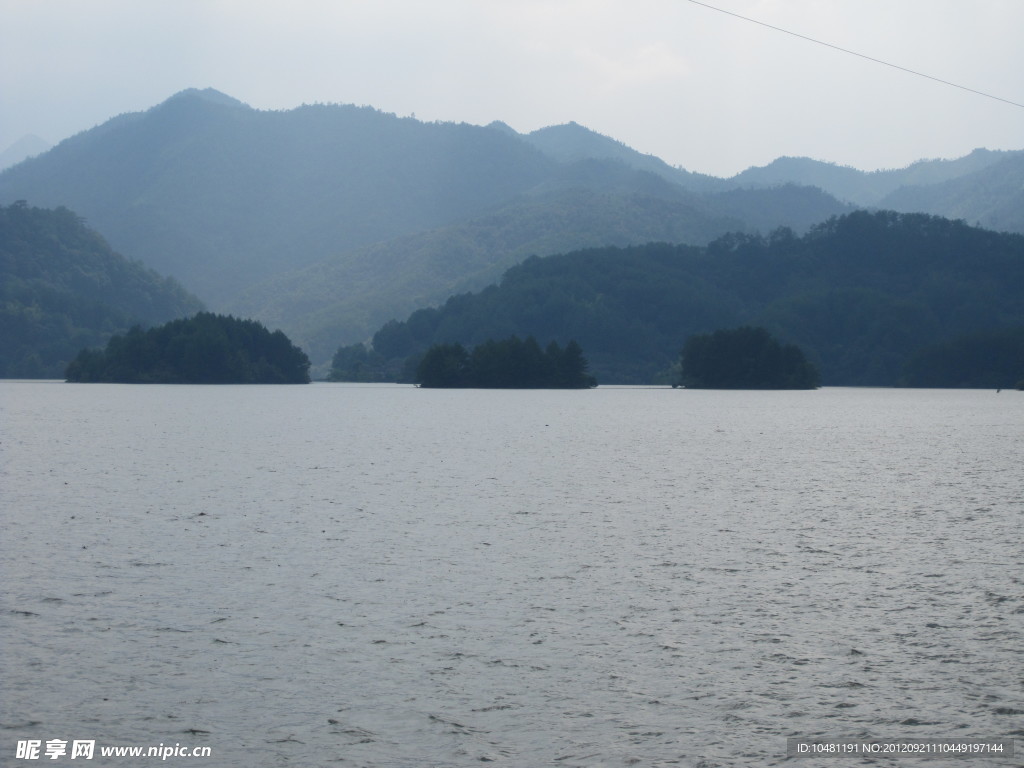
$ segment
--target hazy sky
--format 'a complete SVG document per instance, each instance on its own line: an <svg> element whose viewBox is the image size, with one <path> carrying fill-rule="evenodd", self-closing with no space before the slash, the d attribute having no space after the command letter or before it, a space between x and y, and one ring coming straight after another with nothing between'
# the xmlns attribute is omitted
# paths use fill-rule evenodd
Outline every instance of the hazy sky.
<svg viewBox="0 0 1024 768"><path fill-rule="evenodd" d="M992 149L1024 149L1024 108L996 101L834 50L681 0L0 0L0 150L29 133L54 143L120 113L145 110L186 87L213 87L260 109L285 109L312 102L361 103L404 116L481 124L501 119L520 132L572 120L686 169L726 176L784 155L802 155L860 168L901 167L921 158L958 157L982 146ZM1024 0L706 0L710 5L1018 103L1024 103Z"/></svg>

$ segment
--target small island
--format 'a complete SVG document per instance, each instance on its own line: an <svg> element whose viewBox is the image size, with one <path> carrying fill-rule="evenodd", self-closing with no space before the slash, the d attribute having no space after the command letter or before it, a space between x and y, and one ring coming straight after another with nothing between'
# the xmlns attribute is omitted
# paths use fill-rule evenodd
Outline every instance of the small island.
<svg viewBox="0 0 1024 768"><path fill-rule="evenodd" d="M417 367L415 381L422 388L456 388L583 389L597 386L596 380L587 373L588 364L578 343L570 340L563 350L554 340L543 351L532 335L523 340L514 336L500 341L489 340L469 351L459 343L437 344L429 348Z"/></svg>
<svg viewBox="0 0 1024 768"><path fill-rule="evenodd" d="M192 317L173 321L146 331L136 325L125 334L112 336L104 349L85 349L68 365L65 375L68 382L228 384L280 384L309 383L309 358L280 331L269 332L261 323L201 311Z"/></svg>
<svg viewBox="0 0 1024 768"><path fill-rule="evenodd" d="M681 353L681 378L677 386L704 389L816 389L819 385L819 375L817 370L805 357L799 348L792 344L782 345L764 328L745 326L736 329L718 330L710 334L697 334L688 338Z"/></svg>

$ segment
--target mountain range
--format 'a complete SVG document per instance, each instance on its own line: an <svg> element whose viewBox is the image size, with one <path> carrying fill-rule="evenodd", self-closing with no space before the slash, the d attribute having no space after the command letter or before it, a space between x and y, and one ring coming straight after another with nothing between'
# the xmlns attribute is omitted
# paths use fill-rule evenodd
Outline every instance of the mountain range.
<svg viewBox="0 0 1024 768"><path fill-rule="evenodd" d="M867 173L804 158L784 158L726 180L689 172L573 123L521 134L501 122L483 126L441 122L427 123L353 105L306 105L287 111L260 111L217 91L191 89L145 111L121 115L0 173L0 203L70 208L104 236L115 250L177 280L212 310L234 312L282 329L322 365L338 346L368 339L382 324L460 292L481 289L527 257L609 245L626 246L655 241L703 245L729 232L764 233L786 226L801 234L823 220L865 206L929 212L1011 232L1024 232L1024 152L977 152L955 161L922 161L905 169Z"/></svg>

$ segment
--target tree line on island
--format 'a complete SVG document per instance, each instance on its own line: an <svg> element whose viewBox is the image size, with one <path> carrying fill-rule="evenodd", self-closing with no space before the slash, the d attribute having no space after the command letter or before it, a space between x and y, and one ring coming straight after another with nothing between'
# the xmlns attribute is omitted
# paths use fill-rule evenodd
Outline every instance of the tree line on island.
<svg viewBox="0 0 1024 768"><path fill-rule="evenodd" d="M70 382L232 384L285 384L309 382L309 358L280 331L270 332L259 322L205 312L146 330L136 325L125 334L113 335L104 349L83 349L67 367L66 378ZM553 340L543 349L532 335L523 340L514 336L500 340L489 340L468 351L461 343L435 344L419 360L413 381L423 388L587 389L598 386L579 344L571 339L564 348ZM742 327L688 338L680 357L681 378L676 384L691 388L766 389L810 389L818 387L817 372L794 345L781 345L763 328Z"/></svg>
<svg viewBox="0 0 1024 768"><path fill-rule="evenodd" d="M309 383L309 359L279 330L272 333L258 322L204 312L147 330L135 325L127 334L112 336L105 349L83 349L67 367L66 378L70 382L238 384L277 383ZM533 336L522 340L514 336L499 341L489 340L468 351L460 342L435 344L418 360L412 381L425 388L583 389L598 386L581 347L574 339L563 348L553 340L543 350ZM694 389L816 389L820 384L819 372L796 345L779 343L765 328L745 326L689 336L674 367L671 385ZM1024 371L1024 327L999 334L967 337L924 350L909 363L906 386L919 386L940 376L940 386L965 387L965 376L982 377L986 386L1008 386L1016 372ZM1023 378L1015 383L1018 389L1024 389Z"/></svg>
<svg viewBox="0 0 1024 768"><path fill-rule="evenodd" d="M469 350L459 342L434 344L418 361L412 381L424 388L538 388L581 389L598 386L596 379L588 373L588 363L579 344L573 339L563 348L553 340L544 350L532 335L523 340L514 336L501 340L489 340ZM686 341L677 364L678 374L671 383L673 387L721 389L816 389L820 380L817 370L795 345L779 343L766 329L746 326L734 329L722 329L710 334L695 334ZM348 363L370 364L365 349L362 355L354 355Z"/></svg>
<svg viewBox="0 0 1024 768"><path fill-rule="evenodd" d="M597 386L596 379L588 373L588 365L581 348L575 341L571 341L563 348L554 340L543 350L532 335L523 340L513 336L502 340L489 340L469 351L460 343L434 345L423 356L416 369L415 381L420 387L437 388L452 388L583 389Z"/></svg>
<svg viewBox="0 0 1024 768"><path fill-rule="evenodd" d="M717 389L816 389L820 380L817 368L807 361L802 351L796 345L779 343L765 328L745 326L734 329L722 329L709 334L697 334L688 338L681 353L679 385L688 388Z"/></svg>
<svg viewBox="0 0 1024 768"><path fill-rule="evenodd" d="M67 367L66 379L70 382L233 384L308 384L310 362L305 353L293 344L281 330L270 332L259 322L202 312L190 317L145 330L136 325L125 334L112 336L104 349L83 349Z"/></svg>

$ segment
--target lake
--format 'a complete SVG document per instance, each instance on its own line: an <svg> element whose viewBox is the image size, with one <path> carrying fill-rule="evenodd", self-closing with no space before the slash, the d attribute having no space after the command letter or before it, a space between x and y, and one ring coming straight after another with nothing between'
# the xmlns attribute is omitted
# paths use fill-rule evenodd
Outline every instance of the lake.
<svg viewBox="0 0 1024 768"><path fill-rule="evenodd" d="M166 762L234 766L772 766L787 763L787 738L1024 738L1024 392L828 388L797 392L727 392L605 387L586 391L431 390L385 385L202 387L0 382L2 480L0 762L13 766L20 741L96 741L95 765L153 764L99 756L101 745L210 747L210 759L170 757ZM908 765L907 760L851 758L839 765ZM973 764L1019 765L1019 752Z"/></svg>

